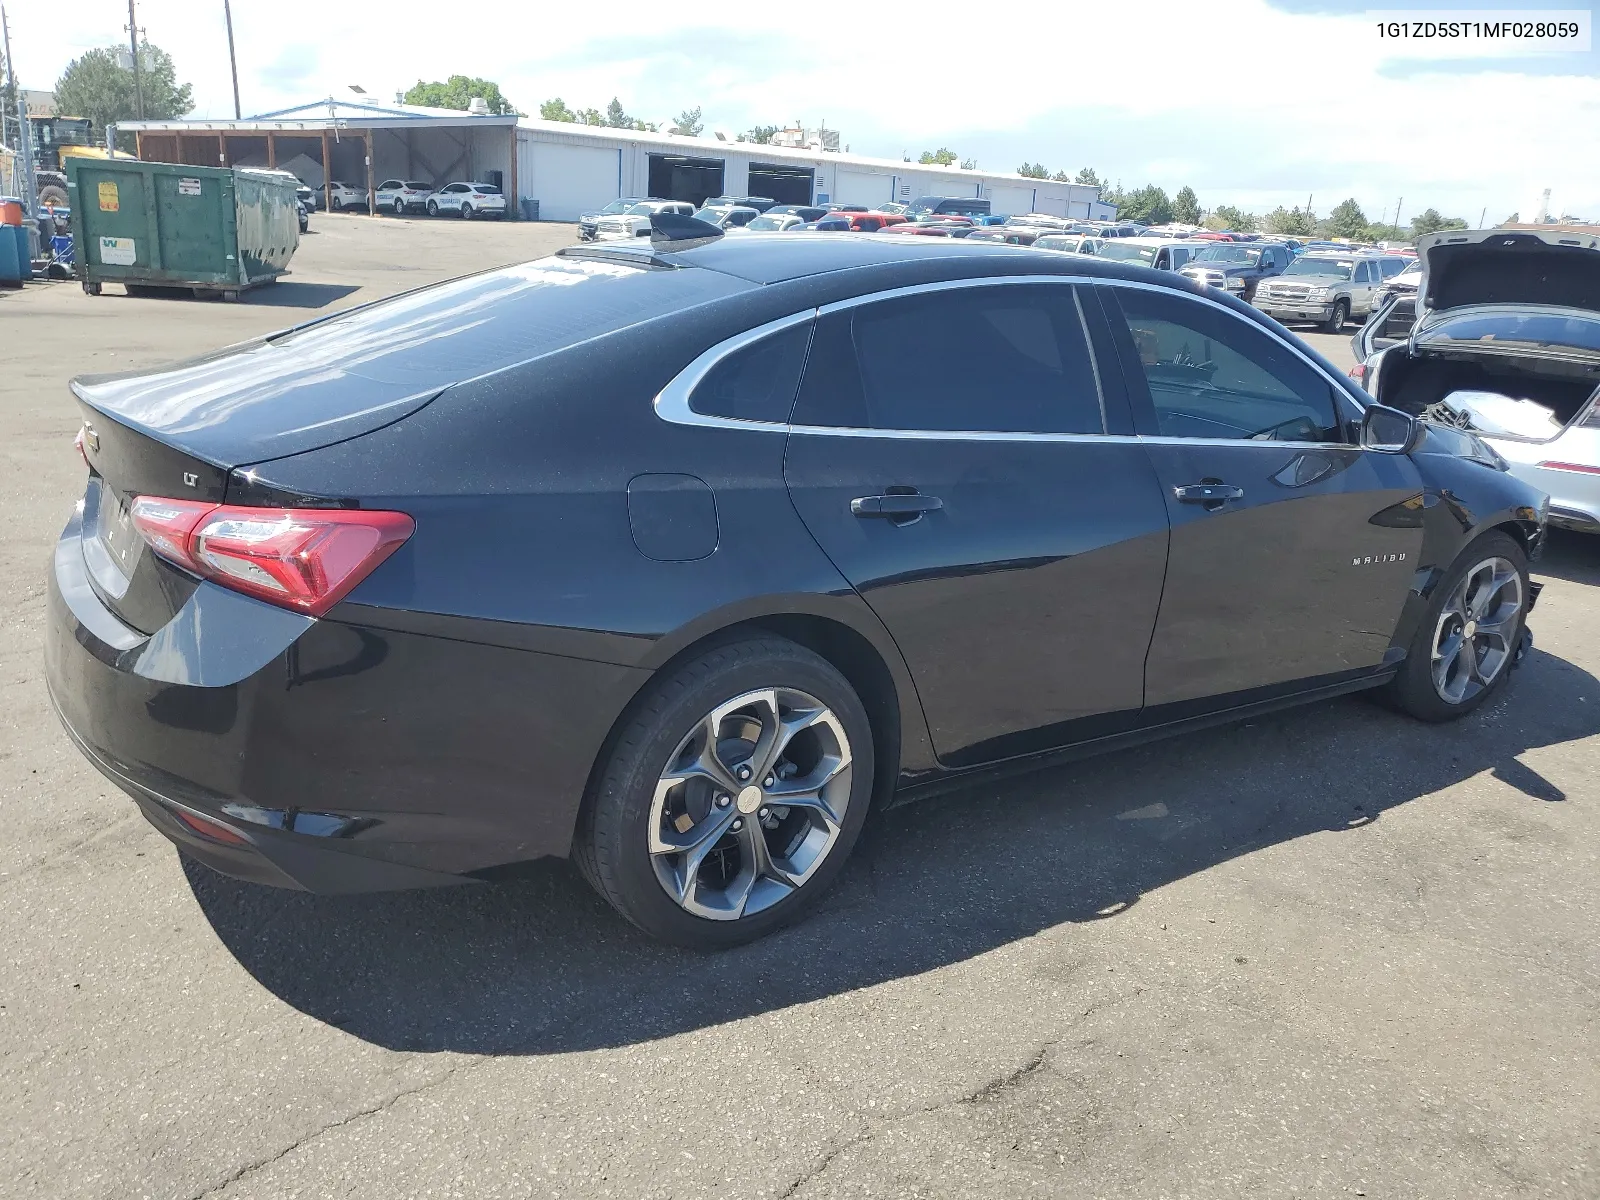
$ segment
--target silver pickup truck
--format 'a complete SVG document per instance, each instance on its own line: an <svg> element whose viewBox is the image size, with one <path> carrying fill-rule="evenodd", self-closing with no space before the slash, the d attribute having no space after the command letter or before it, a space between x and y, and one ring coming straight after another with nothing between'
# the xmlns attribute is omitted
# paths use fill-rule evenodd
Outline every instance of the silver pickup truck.
<svg viewBox="0 0 1600 1200"><path fill-rule="evenodd" d="M1329 333L1338 333L1352 316L1364 319L1373 311L1378 291L1385 281L1384 256L1367 253L1316 252L1299 256L1278 276L1261 282L1252 301L1258 309L1284 323L1314 321Z"/></svg>

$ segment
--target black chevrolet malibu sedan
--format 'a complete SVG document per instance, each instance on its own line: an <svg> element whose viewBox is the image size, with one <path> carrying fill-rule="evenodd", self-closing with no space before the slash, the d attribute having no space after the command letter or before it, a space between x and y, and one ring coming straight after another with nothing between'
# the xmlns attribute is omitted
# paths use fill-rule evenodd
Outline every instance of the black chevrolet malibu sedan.
<svg viewBox="0 0 1600 1200"><path fill-rule="evenodd" d="M1474 436L1381 408L1281 328L1239 303L1170 274L999 245L852 235L742 240L664 218L638 245L587 247L413 292L159 371L76 380L89 483L55 550L49 585L48 681L63 722L85 755L191 856L235 877L328 893L460 883L536 857L570 855L616 909L656 937L698 947L722 947L763 934L801 914L840 871L872 807L980 772L1013 769L1367 687L1426 721L1465 714L1503 685L1523 646L1545 503Z"/></svg>

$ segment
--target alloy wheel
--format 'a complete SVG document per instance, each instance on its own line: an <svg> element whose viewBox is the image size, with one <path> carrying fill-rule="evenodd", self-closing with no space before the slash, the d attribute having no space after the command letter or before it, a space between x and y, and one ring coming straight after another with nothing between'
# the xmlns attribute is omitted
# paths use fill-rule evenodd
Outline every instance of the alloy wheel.
<svg viewBox="0 0 1600 1200"><path fill-rule="evenodd" d="M658 881L670 897L686 911L706 919L732 921L766 910L800 889L819 868L838 839L851 791L853 757L843 724L827 706L809 694L789 687L750 691L726 701L701 718L669 758L655 788L648 819L648 848Z"/></svg>
<svg viewBox="0 0 1600 1200"><path fill-rule="evenodd" d="M1492 684L1512 660L1519 619L1523 605L1523 586L1520 574L1506 558L1492 557L1477 564L1466 573L1451 593L1440 615L1433 640L1431 672L1436 692L1446 703L1456 705L1467 702Z"/></svg>

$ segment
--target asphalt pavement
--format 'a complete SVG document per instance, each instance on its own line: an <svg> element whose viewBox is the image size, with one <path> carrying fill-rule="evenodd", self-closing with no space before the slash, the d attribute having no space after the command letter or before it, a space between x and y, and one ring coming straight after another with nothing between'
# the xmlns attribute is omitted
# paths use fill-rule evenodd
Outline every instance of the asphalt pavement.
<svg viewBox="0 0 1600 1200"><path fill-rule="evenodd" d="M571 228L316 215L288 280L236 303L84 295L71 283L0 293L0 573L0 1022L0 1197L312 1197L1396 1197L1600 1197L1600 941L1600 650L1595 635L1600 539L1557 535L1536 575L1548 584L1532 621L1537 648L1497 700L1460 724L1430 728L1351 697L931 800L882 817L818 916L759 945L712 957L653 946L623 924L560 862L491 887L324 899L232 882L185 862L69 745L49 709L41 676L44 575L49 549L84 483L67 378L186 356L436 279L540 254L571 239ZM1310 338L1344 367L1347 338Z"/></svg>

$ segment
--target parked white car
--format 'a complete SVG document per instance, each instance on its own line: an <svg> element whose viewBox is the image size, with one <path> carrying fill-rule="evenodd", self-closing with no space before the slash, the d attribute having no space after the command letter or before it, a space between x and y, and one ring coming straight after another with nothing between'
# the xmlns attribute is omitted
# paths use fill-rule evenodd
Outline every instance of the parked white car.
<svg viewBox="0 0 1600 1200"><path fill-rule="evenodd" d="M696 207L691 203L681 201L647 200L632 205L622 214L598 218L593 241L629 240L636 237L649 237L651 232L650 217L657 213L668 213L685 216L694 216Z"/></svg>
<svg viewBox="0 0 1600 1200"><path fill-rule="evenodd" d="M702 208L692 214L697 219L725 230L747 226L762 214L759 210L753 207L733 205L717 205Z"/></svg>
<svg viewBox="0 0 1600 1200"><path fill-rule="evenodd" d="M1032 244L1035 249L1039 249L1088 255L1095 255L1106 239L1079 234L1052 233L1038 237Z"/></svg>
<svg viewBox="0 0 1600 1200"><path fill-rule="evenodd" d="M366 210L368 206L368 195L365 188L334 180L328 190L320 187L314 189L314 193L319 205L327 204L331 211L338 212L347 209Z"/></svg>
<svg viewBox="0 0 1600 1200"><path fill-rule="evenodd" d="M756 217L743 226L729 226L725 232L786 232L798 228L806 223L803 217L792 213L772 214L768 213Z"/></svg>
<svg viewBox="0 0 1600 1200"><path fill-rule="evenodd" d="M419 181L406 181L391 179L380 183L376 192L376 205L379 211L388 211L399 217L409 211L425 210L427 199L435 193L431 183Z"/></svg>
<svg viewBox="0 0 1600 1200"><path fill-rule="evenodd" d="M505 196L493 184L459 181L448 184L428 197L425 207L429 216L436 216L445 213L454 213L464 219L471 219L482 216L503 218L506 214L507 204Z"/></svg>

